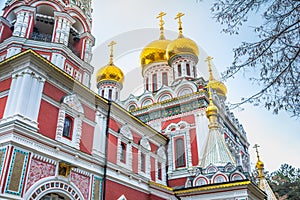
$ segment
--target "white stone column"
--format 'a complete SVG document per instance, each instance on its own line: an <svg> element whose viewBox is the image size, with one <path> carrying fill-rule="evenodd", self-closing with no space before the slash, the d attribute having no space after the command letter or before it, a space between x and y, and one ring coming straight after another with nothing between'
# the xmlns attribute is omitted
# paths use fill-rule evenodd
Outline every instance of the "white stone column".
<svg viewBox="0 0 300 200"><path fill-rule="evenodd" d="M70 30L71 25L75 23L75 21L71 16L66 13L56 12L54 12L56 28L52 31L54 31L53 35L55 35L54 40L54 42L59 43L65 44L67 47L68 43Z"/></svg>
<svg viewBox="0 0 300 200"><path fill-rule="evenodd" d="M32 23L35 23L30 19L33 17L35 10L35 8L31 7L22 6L15 9L14 13L16 14L16 21L14 25L14 27L13 36L22 37L27 37L29 36L28 32L29 27L32 27Z"/></svg>
<svg viewBox="0 0 300 200"><path fill-rule="evenodd" d="M17 119L17 118L25 123L29 124L35 128L37 128L37 121L39 110L42 94L45 79L43 78L35 72L28 68L14 74L8 96L8 100L6 105L2 122L7 121L11 121Z"/></svg>

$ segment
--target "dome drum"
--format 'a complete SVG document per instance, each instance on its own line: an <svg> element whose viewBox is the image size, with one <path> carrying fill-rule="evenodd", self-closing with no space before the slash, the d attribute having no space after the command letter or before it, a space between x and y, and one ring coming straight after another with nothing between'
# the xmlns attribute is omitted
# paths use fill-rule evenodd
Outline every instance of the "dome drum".
<svg viewBox="0 0 300 200"><path fill-rule="evenodd" d="M173 64L179 61L186 60L192 61L192 62L195 66L198 62L198 57L193 54L187 53L183 54L177 55L172 56L169 60L168 58L168 63L170 66L174 66L171 64Z"/></svg>

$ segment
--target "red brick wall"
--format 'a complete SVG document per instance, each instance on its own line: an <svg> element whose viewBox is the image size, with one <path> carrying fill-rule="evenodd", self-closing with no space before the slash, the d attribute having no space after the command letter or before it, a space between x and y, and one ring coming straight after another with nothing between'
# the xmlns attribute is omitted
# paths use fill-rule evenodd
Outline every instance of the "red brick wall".
<svg viewBox="0 0 300 200"><path fill-rule="evenodd" d="M92 152L93 143L94 135L94 127L84 122L82 122L82 132L80 144L80 150L86 153L91 154Z"/></svg>
<svg viewBox="0 0 300 200"><path fill-rule="evenodd" d="M38 120L39 132L44 135L50 138L55 139L57 123L59 109L53 105L49 103L44 100L41 100L40 110L39 113Z"/></svg>

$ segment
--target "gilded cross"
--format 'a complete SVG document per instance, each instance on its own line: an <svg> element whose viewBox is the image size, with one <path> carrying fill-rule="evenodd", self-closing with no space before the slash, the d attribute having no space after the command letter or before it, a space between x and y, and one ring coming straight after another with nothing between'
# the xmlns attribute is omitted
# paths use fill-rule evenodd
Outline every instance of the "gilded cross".
<svg viewBox="0 0 300 200"><path fill-rule="evenodd" d="M261 147L257 144L255 144L253 148L257 149L256 150L258 160L259 160L259 156L258 147Z"/></svg>
<svg viewBox="0 0 300 200"><path fill-rule="evenodd" d="M164 29L163 24L164 26L164 20L161 18L167 14L163 12L160 12L158 16L155 18L159 18L160 20L160 25L159 23L160 27L160 39L165 39L164 34Z"/></svg>
<svg viewBox="0 0 300 200"><path fill-rule="evenodd" d="M107 46L110 47L110 60L109 64L113 64L113 46L118 43L115 42L113 41L111 41L111 43Z"/></svg>
<svg viewBox="0 0 300 200"><path fill-rule="evenodd" d="M214 80L214 78L212 72L211 59L212 61L213 57L209 56L205 59L205 63L206 61L208 63L209 71L209 78L210 82L212 80Z"/></svg>
<svg viewBox="0 0 300 200"><path fill-rule="evenodd" d="M159 18L160 20L160 26L162 27L164 25L164 21L163 21L162 17L166 15L166 13L162 12L160 12L158 16L155 18Z"/></svg>
<svg viewBox="0 0 300 200"><path fill-rule="evenodd" d="M182 24L181 17L185 15L184 14L179 12L174 19L176 19L174 20L178 19L179 29L180 36L182 33L182 25L181 27Z"/></svg>

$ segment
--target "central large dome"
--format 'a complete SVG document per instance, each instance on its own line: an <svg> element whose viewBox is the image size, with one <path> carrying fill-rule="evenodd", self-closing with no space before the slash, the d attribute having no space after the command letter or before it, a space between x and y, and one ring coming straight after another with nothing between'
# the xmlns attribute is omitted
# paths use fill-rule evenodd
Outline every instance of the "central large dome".
<svg viewBox="0 0 300 200"><path fill-rule="evenodd" d="M148 44L142 51L140 56L140 60L142 69L144 69L144 65L145 66L151 63L156 62L167 61L166 50L171 41L170 40L162 39L158 39L160 40L156 40Z"/></svg>
<svg viewBox="0 0 300 200"><path fill-rule="evenodd" d="M198 47L196 43L192 40L188 38L186 38L181 35L176 39L171 42L170 43L167 48L167 58L168 60L172 58L174 56L180 54L191 54L197 57L198 57L199 53Z"/></svg>

